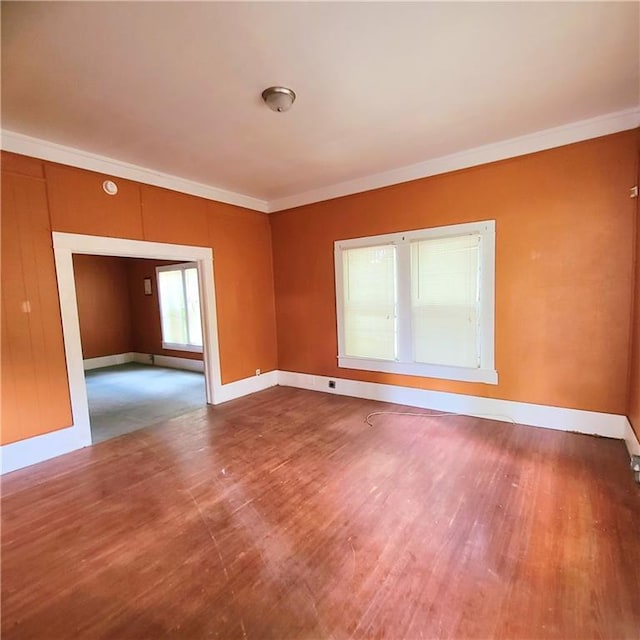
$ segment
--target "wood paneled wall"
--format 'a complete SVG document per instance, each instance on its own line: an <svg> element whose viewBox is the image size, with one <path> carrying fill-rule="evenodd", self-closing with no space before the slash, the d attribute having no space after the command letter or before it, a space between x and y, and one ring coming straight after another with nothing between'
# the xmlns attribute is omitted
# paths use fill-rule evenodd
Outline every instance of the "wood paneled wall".
<svg viewBox="0 0 640 640"><path fill-rule="evenodd" d="M638 133L630 131L513 159L267 215L113 177L120 189L116 197L104 194L101 184L108 176L3 152L2 226L3 320L2 443L11 442L68 426L71 420L50 230L213 247L221 366L223 384L251 376L257 369L281 369L612 413L629 413L637 429L640 422L640 348L638 304L632 321L632 299L636 204L627 194L637 179ZM333 255L333 240L482 219L497 219L496 362L501 382L494 386L337 369ZM276 261L277 339L272 259ZM640 300L640 273L636 274L636 300ZM630 350L631 333L637 336Z"/></svg>
<svg viewBox="0 0 640 640"><path fill-rule="evenodd" d="M257 368L265 372L277 368L277 356L270 226L268 216L237 207L139 184L135 182L3 152L2 157L3 180L2 255L3 283L3 376L2 395L3 417L2 444L55 430L72 424L52 247L51 230L55 231L206 246L213 248L222 382L227 383L254 375ZM102 189L103 180L114 179L120 189L117 195L109 196ZM31 312L26 332L20 304L31 299ZM25 265L31 255L38 255L38 266L27 273ZM38 393L43 402L33 400Z"/></svg>
<svg viewBox="0 0 640 640"><path fill-rule="evenodd" d="M72 422L59 302L56 281L47 195L42 163L24 157L3 157L2 174L2 226L1 230L2 306L1 347L2 387L1 395L2 443L12 442L69 426Z"/></svg>
<svg viewBox="0 0 640 640"><path fill-rule="evenodd" d="M140 199L140 184L130 181L61 165L45 162L45 168L53 231L143 240L142 221ZM107 195L103 190L102 185L105 179L113 179L118 186L118 193L114 196Z"/></svg>
<svg viewBox="0 0 640 640"><path fill-rule="evenodd" d="M128 259L108 256L82 255L73 255L73 262L83 358L93 358L129 352L133 350L131 306L129 292Z"/></svg>
<svg viewBox="0 0 640 640"><path fill-rule="evenodd" d="M161 320L157 290L156 267L176 263L172 261L89 255L74 255L73 260L81 339L84 359L133 352L172 356L203 361L203 353L163 349L162 344ZM144 292L144 280L148 276L152 281L152 294L147 296Z"/></svg>

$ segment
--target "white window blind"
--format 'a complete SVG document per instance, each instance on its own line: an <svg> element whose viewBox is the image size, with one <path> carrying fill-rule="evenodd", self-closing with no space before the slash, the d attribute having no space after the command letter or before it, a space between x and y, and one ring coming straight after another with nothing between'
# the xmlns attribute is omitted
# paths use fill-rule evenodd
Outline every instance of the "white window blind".
<svg viewBox="0 0 640 640"><path fill-rule="evenodd" d="M336 299L338 342L338 363L340 367L382 372L497 384L497 373L494 367L495 265L495 222L491 220L335 241Z"/></svg>
<svg viewBox="0 0 640 640"><path fill-rule="evenodd" d="M202 334L197 267L192 263L157 268L157 275L161 321L163 348L197 351L202 351Z"/></svg>
<svg viewBox="0 0 640 640"><path fill-rule="evenodd" d="M395 246L391 245L357 248L343 251L344 298L344 332L346 353L351 356L371 358L392 359L396 358L396 324Z"/></svg>
<svg viewBox="0 0 640 640"><path fill-rule="evenodd" d="M480 367L480 362L478 326L479 318L479 292L478 283L480 234L428 239L411 243L411 311L413 358L415 362L466 367Z"/></svg>

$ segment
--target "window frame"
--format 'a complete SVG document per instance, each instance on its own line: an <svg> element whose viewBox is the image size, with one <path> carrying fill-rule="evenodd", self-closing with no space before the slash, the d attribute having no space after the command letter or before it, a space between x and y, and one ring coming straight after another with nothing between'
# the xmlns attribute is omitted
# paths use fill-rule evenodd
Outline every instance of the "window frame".
<svg viewBox="0 0 640 640"><path fill-rule="evenodd" d="M160 317L161 331L161 343L163 349L178 351L184 351L196 353L203 353L203 346L190 343L176 343L166 342L164 338L165 334L162 307L162 296L160 284L159 273L169 271L182 271L182 276L183 294L185 309L187 328L187 335L189 324L189 312L188 308L185 278L184 272L188 269L195 268L198 275L199 306L201 327L202 327L202 295L198 268L198 264L193 262L156 266L156 287L158 294L158 308Z"/></svg>
<svg viewBox="0 0 640 640"><path fill-rule="evenodd" d="M498 384L498 376L495 366L495 219L477 222L466 223L335 241L334 248L336 308L338 352L338 367L351 369L418 376L459 381ZM480 237L479 268L479 342L480 361L478 367L465 367L437 364L426 364L413 361L413 352L411 326L411 243L422 240L452 237L477 233ZM344 293L343 252L350 249L394 244L396 248L396 270L397 322L397 359L389 360L346 355L344 349Z"/></svg>

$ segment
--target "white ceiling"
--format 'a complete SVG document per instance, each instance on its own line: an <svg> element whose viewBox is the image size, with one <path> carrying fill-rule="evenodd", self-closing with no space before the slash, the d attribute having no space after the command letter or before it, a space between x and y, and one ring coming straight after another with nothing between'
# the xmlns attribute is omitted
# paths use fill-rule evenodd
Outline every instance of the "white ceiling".
<svg viewBox="0 0 640 640"><path fill-rule="evenodd" d="M45 2L2 2L2 128L265 200L275 200L572 122L635 107L639 104L639 3L381 3ZM272 113L260 100L261 90L274 83L289 86L299 95L294 107L285 114Z"/></svg>

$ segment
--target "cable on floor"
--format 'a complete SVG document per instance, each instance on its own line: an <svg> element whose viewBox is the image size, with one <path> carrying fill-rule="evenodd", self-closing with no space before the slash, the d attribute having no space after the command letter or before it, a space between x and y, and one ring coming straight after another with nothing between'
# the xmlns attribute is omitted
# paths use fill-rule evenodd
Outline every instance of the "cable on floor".
<svg viewBox="0 0 640 640"><path fill-rule="evenodd" d="M375 416L380 415L396 415L418 417L426 418L459 416L475 418L498 419L502 419L513 424L517 423L509 416L497 414L474 414L472 415L452 412L432 413L400 412L402 411L378 411L369 413L364 420L370 426L375 426L370 419Z"/></svg>

